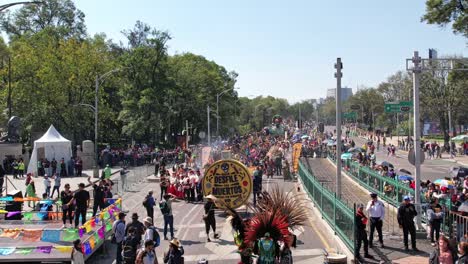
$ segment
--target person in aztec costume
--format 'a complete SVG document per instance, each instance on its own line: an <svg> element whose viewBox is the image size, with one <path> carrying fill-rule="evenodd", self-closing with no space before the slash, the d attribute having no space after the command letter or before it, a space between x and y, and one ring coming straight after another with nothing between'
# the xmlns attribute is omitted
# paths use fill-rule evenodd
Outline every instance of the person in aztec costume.
<svg viewBox="0 0 468 264"><path fill-rule="evenodd" d="M296 242L296 238L292 231L299 226L303 226L307 218L304 200L299 198L290 192L286 193L276 185L270 194L263 192L261 201L259 200L256 207L249 205L253 213L252 217L245 221L236 211L228 207L229 219L234 231L234 241L238 247L241 258L240 264L248 264L253 263L252 258L252 254L258 256L257 264L292 264L292 258L291 247L295 247Z"/></svg>

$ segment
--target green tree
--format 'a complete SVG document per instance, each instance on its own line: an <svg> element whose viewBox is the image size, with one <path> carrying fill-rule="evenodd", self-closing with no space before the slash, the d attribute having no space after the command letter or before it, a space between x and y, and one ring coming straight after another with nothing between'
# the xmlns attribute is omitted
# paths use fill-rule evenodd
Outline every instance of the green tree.
<svg viewBox="0 0 468 264"><path fill-rule="evenodd" d="M84 38L86 35L86 27L84 21L85 16L83 12L76 8L72 0L43 0L44 4L32 5L25 5L11 14L9 11L1 15L1 28L8 34L10 38L17 38L26 34L32 34L37 33L47 28L55 28L56 30L48 32L65 37L75 37Z"/></svg>
<svg viewBox="0 0 468 264"><path fill-rule="evenodd" d="M423 16L421 20L429 24L436 24L440 26L445 26L451 24L453 32L456 34L461 34L466 37L468 37L468 2L465 0L426 0L426 12Z"/></svg>

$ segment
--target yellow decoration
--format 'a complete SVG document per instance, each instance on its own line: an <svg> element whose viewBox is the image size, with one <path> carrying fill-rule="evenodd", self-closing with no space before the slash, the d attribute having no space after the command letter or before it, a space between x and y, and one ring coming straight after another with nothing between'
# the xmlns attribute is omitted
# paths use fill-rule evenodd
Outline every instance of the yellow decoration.
<svg viewBox="0 0 468 264"><path fill-rule="evenodd" d="M237 208L245 204L249 198L252 191L252 177L248 168L238 161L229 159L230 160L220 160L214 163L205 171L205 175L202 182L204 195L206 196L211 194L217 198L216 202L217 206L223 208L227 205L232 208Z"/></svg>

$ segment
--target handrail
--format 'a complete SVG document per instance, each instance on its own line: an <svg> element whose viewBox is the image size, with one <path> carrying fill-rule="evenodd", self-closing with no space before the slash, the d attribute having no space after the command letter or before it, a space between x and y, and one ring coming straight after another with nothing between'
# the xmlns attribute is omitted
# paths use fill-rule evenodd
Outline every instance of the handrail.
<svg viewBox="0 0 468 264"><path fill-rule="evenodd" d="M318 182L314 176L312 171L306 168L301 160L299 163L299 176L309 197L317 207L321 214L323 219L327 222L334 231L336 235L338 235L349 249L354 252L354 238L355 234L354 225L354 208L352 209L344 202L337 197L336 194L324 187L322 183Z"/></svg>

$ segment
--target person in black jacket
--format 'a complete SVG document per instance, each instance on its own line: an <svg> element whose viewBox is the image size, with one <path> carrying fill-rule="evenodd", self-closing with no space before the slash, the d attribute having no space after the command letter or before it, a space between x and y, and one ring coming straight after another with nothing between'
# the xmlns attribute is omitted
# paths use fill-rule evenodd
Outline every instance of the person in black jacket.
<svg viewBox="0 0 468 264"><path fill-rule="evenodd" d="M253 173L254 178L253 181L253 203L255 207L256 203L257 199L262 191L262 179L263 173L262 166L258 166L254 172Z"/></svg>
<svg viewBox="0 0 468 264"><path fill-rule="evenodd" d="M372 258L372 257L368 252L368 241L367 236L366 227L368 220L363 211L364 205L360 203L357 207L357 210L355 218L356 234L356 239L355 256L359 261L364 262L364 261L360 254L360 251L362 243L364 244L364 257L367 258Z"/></svg>
<svg viewBox="0 0 468 264"><path fill-rule="evenodd" d="M397 218L399 225L403 230L405 250L408 251L408 234L412 235L411 236L412 249L415 251L418 251L416 244L416 235L415 224L413 219L417 216L417 212L415 206L411 202L411 198L408 196L404 196L404 202L400 206L398 210Z"/></svg>
<svg viewBox="0 0 468 264"><path fill-rule="evenodd" d="M5 173L6 175L5 171L1 165L0 166L0 196L4 195L3 194L2 190L3 188Z"/></svg>

